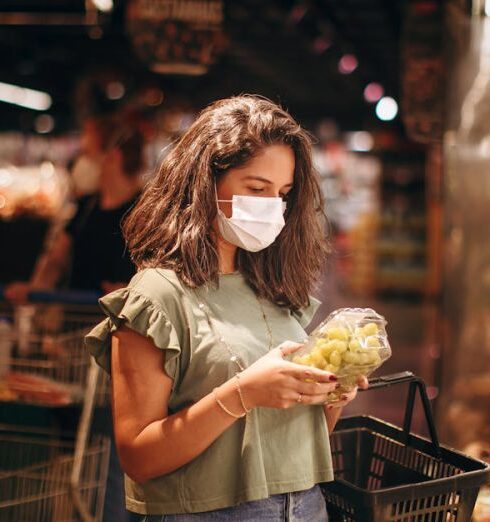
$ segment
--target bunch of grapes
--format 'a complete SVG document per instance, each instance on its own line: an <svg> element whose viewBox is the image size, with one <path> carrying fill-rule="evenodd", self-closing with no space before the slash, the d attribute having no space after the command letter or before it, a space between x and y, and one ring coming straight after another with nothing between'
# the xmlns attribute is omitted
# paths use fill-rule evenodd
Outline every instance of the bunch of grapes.
<svg viewBox="0 0 490 522"><path fill-rule="evenodd" d="M334 312L310 335L308 343L292 361L296 363L311 366L331 372L337 375L341 387L330 395L329 401L337 401L341 394L351 390L356 384L359 375L367 376L382 364L391 354L385 328L386 320L371 309L355 309L345 308Z"/></svg>

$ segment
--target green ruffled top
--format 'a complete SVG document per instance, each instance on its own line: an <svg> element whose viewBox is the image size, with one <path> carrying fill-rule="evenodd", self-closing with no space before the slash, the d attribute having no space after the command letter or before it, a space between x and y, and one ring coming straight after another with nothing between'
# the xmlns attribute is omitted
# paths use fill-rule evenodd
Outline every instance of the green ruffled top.
<svg viewBox="0 0 490 522"><path fill-rule="evenodd" d="M269 336L256 295L240 273L221 275L218 287L210 286L194 291L182 285L173 271L161 269L145 269L136 274L127 287L108 294L99 301L107 317L88 334L86 343L90 352L104 369L110 373L111 334L123 324L144 336L149 337L157 348L165 351L165 371L174 381L169 403L169 415L196 402L233 376L238 368L228 352L215 336L222 336L244 366L248 366L268 352ZM262 499L274 494L308 489L317 483L333 480L333 474L327 426L322 406L299 405L291 409L256 408L245 417L237 421L196 458L179 469L141 484L125 477L127 509L142 514L168 514L209 511L232 506L242 502ZM261 301L273 334L273 347L287 340L302 342L306 336L305 329L320 303L311 297L311 306L295 313L267 301ZM201 303L208 307L214 326L214 333L210 327Z"/></svg>

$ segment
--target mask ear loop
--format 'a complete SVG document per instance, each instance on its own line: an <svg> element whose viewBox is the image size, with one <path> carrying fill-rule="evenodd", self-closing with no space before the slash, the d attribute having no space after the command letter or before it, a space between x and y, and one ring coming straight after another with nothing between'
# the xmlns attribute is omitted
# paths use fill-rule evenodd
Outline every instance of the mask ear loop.
<svg viewBox="0 0 490 522"><path fill-rule="evenodd" d="M217 186L216 181L214 184L216 201L217 209L218 216L220 216L225 219L228 219L224 213L220 208L219 206L219 202L233 202L233 200L220 200L218 199Z"/></svg>

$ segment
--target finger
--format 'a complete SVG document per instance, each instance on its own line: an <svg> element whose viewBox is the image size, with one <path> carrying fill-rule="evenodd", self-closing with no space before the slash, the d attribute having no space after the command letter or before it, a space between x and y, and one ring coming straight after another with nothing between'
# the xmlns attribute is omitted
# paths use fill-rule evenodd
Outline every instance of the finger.
<svg viewBox="0 0 490 522"><path fill-rule="evenodd" d="M332 392L336 390L338 384L334 382L330 383L319 383L317 382L313 383L309 383L300 381L295 388L295 391L304 395L308 395L312 396L319 395L325 395Z"/></svg>
<svg viewBox="0 0 490 522"><path fill-rule="evenodd" d="M328 399L328 394L318 394L314 395L304 395L302 396L302 400L300 403L311 405L316 404L324 404Z"/></svg>
<svg viewBox="0 0 490 522"><path fill-rule="evenodd" d="M367 378L365 376L361 375L360 374L357 381L358 387L365 390L369 388L369 382Z"/></svg>
<svg viewBox="0 0 490 522"><path fill-rule="evenodd" d="M332 408L339 408L344 407L354 400L356 398L357 394L357 388L350 392L342 394L339 401L329 402L328 406Z"/></svg>
<svg viewBox="0 0 490 522"><path fill-rule="evenodd" d="M302 365L294 363L288 363L291 365L292 375L297 379L301 381L313 380L317 382L321 382L325 383L330 382L336 382L338 377L334 374L311 366L306 367Z"/></svg>
<svg viewBox="0 0 490 522"><path fill-rule="evenodd" d="M293 353L300 349L303 345L299 343L296 343L291 341L287 341L283 343L282 343L277 347L283 357Z"/></svg>

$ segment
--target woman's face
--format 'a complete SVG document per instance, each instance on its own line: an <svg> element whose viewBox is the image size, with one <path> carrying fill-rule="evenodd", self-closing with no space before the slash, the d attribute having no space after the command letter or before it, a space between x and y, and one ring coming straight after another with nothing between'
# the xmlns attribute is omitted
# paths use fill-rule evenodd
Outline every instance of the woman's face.
<svg viewBox="0 0 490 522"><path fill-rule="evenodd" d="M280 197L285 198L293 186L295 165L295 157L292 148L286 145L279 144L267 146L256 156L251 159L246 165L231 169L222 176L217 183L218 200L231 200L233 195L239 195L269 197ZM227 217L231 217L232 211L232 202L219 202L219 207Z"/></svg>

